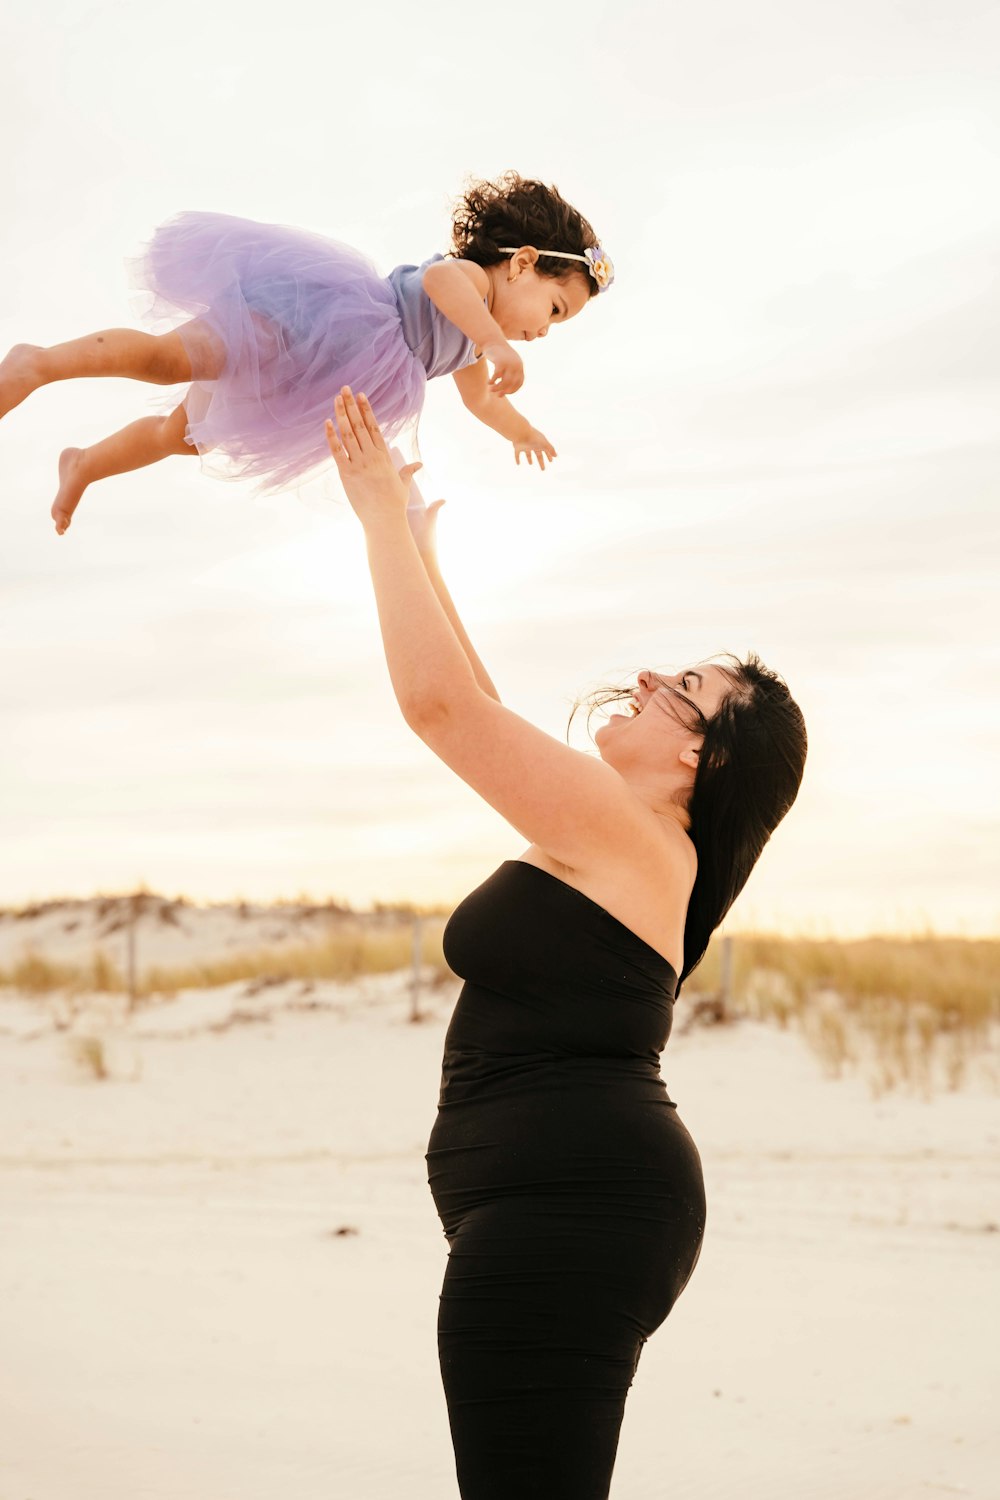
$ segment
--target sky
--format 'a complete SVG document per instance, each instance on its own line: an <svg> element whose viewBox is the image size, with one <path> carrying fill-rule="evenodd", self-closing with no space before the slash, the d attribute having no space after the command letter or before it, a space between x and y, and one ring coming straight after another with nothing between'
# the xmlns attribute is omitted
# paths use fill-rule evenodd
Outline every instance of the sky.
<svg viewBox="0 0 1000 1500"><path fill-rule="evenodd" d="M44 0L0 20L3 234L0 244L0 343L53 343L105 327L138 326L126 267L159 222L191 207L292 224L359 246L384 270L448 249L449 206L466 181L512 168L555 184L590 219L617 266L614 288L529 351L518 405L560 452L547 472L515 466L508 446L465 413L450 379L430 383L420 431L424 495L448 499L439 524L441 560L456 603L507 704L560 738L575 697L648 666L671 670L723 650L756 651L786 678L807 719L811 749L800 799L767 848L728 925L821 935L922 931L993 934L1000 924L998 480L1000 449L1000 8L973 0L744 3L409 7L174 3L168 11L104 0ZM146 886L199 899L311 897L453 903L524 842L406 730L390 693L358 527L333 476L266 501L182 458L93 487L62 540L48 519L58 455L162 406L163 391L116 380L63 383L38 392L0 424L5 527L0 560L0 904ZM579 724L571 742L594 753Z"/></svg>

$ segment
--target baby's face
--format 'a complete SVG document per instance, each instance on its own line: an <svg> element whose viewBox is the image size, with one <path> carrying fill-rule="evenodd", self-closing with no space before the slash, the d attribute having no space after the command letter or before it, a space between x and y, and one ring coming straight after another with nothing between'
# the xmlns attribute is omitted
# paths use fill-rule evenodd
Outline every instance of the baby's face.
<svg viewBox="0 0 1000 1500"><path fill-rule="evenodd" d="M530 341L546 335L551 325L567 321L578 314L590 299L587 272L571 272L564 280L540 275L533 264L525 263L526 256L522 250L506 264L496 268L495 289L492 313L508 340Z"/></svg>

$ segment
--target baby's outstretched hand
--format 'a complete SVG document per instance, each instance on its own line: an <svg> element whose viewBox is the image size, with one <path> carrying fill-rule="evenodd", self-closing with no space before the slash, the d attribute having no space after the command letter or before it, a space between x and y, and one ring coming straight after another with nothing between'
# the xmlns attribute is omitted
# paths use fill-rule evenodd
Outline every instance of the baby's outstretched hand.
<svg viewBox="0 0 1000 1500"><path fill-rule="evenodd" d="M524 377L522 360L510 344L504 342L488 344L483 347L483 356L493 367L493 372L488 382L488 388L494 395L509 396L522 387Z"/></svg>
<svg viewBox="0 0 1000 1500"><path fill-rule="evenodd" d="M542 432L536 429L532 429L526 438L514 440L515 461L519 465L522 454L526 454L530 465L537 458L539 466L544 471L545 465L545 459L553 460L557 455L556 450Z"/></svg>

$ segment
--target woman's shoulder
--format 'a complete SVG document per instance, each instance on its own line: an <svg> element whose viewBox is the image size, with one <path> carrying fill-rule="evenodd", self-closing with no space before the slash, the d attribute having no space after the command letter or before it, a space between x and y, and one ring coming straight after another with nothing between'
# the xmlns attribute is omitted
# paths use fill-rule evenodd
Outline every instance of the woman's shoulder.
<svg viewBox="0 0 1000 1500"><path fill-rule="evenodd" d="M522 862L538 867L591 899L661 954L679 974L683 965L683 938L687 908L697 872L697 855L692 841L681 824L671 820L662 829L648 828L648 837L636 839L636 830L623 831L621 850L592 865L571 867L556 859L538 845L532 845L519 856Z"/></svg>
<svg viewBox="0 0 1000 1500"><path fill-rule="evenodd" d="M670 818L662 819L651 813L649 818L622 828L618 849L605 850L592 864L571 866L557 859L538 844L531 845L521 857L527 862L534 863L574 885L602 884L611 889L648 887L655 892L678 888L689 893L697 874L698 861L695 846L683 822Z"/></svg>

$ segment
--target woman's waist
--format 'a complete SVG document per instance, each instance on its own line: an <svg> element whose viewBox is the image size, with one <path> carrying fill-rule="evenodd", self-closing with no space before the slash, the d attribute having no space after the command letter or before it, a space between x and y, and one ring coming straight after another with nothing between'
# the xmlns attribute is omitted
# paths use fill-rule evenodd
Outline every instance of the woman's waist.
<svg viewBox="0 0 1000 1500"><path fill-rule="evenodd" d="M494 1097L511 1098L558 1092L564 1097L578 1091L583 1097L609 1092L625 1098L662 1100L666 1093L657 1055L646 1056L570 1053L551 1051L505 1053L448 1049L444 1057L439 1102L440 1107Z"/></svg>
<svg viewBox="0 0 1000 1500"><path fill-rule="evenodd" d="M697 1157L696 1149L660 1079L658 1088L567 1090L556 1087L501 1095L489 1094L441 1104L429 1136L426 1155L431 1185L436 1197L464 1207L499 1194L531 1192L578 1194L599 1192L609 1202L620 1194L669 1195Z"/></svg>

